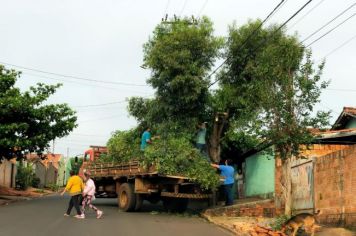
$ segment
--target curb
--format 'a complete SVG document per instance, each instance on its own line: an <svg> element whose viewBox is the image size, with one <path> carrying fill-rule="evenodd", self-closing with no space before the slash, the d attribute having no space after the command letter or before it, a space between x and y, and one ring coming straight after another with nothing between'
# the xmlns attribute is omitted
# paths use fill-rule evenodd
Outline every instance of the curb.
<svg viewBox="0 0 356 236"><path fill-rule="evenodd" d="M208 222L213 224L225 230L226 230L235 235L237 235L237 232L225 226L218 224L212 220L210 216L206 215L203 213L201 213L200 216L208 221Z"/></svg>

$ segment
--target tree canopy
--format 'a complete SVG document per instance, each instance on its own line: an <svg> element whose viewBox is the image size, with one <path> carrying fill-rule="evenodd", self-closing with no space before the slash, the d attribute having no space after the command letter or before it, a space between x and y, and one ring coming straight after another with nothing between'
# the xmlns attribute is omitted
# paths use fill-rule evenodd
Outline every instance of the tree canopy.
<svg viewBox="0 0 356 236"><path fill-rule="evenodd" d="M54 94L61 85L47 85L40 83L35 86L30 87L29 91L21 92L19 88L14 86L21 73L14 70L9 70L0 64L0 160L4 158L8 159L15 158L20 158L28 152L36 152L40 153L49 147L49 142L54 139L66 136L76 127L76 119L75 112L66 104L45 104L49 97Z"/></svg>
<svg viewBox="0 0 356 236"><path fill-rule="evenodd" d="M213 27L211 22L208 18L204 17L192 23L189 19L175 20L160 23L155 29L148 42L144 44L144 66L151 70L151 75L147 82L156 90L155 98L151 99L135 98L130 99L129 108L129 112L141 122L145 122L151 125L156 124L171 123L169 127L190 129L205 117L209 91L208 90L209 80L206 76L215 62L219 55L219 50L223 45L223 39L213 35Z"/></svg>

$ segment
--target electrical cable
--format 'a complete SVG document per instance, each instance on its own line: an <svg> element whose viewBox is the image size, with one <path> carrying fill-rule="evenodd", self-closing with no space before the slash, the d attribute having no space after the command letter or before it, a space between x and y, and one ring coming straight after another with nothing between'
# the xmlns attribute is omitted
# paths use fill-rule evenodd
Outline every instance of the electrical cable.
<svg viewBox="0 0 356 236"><path fill-rule="evenodd" d="M313 36L317 33L319 32L334 21L344 14L349 10L355 6L356 6L356 2L352 4L348 7L333 18L325 24L315 31L308 36L303 40L300 42L303 43L307 40Z"/></svg>
<svg viewBox="0 0 356 236"><path fill-rule="evenodd" d="M305 18L307 16L314 10L324 2L326 0L322 0L320 1L311 9L305 14L295 22L295 23L288 27L290 29L292 28Z"/></svg>
<svg viewBox="0 0 356 236"><path fill-rule="evenodd" d="M318 38L313 41L306 46L307 47L309 47L315 43L320 40L333 31L345 23L356 15L356 13L354 13L354 14L350 16L340 23L334 27L332 28L328 31L322 35Z"/></svg>
<svg viewBox="0 0 356 236"><path fill-rule="evenodd" d="M28 67L17 65L5 62L0 61L0 64L2 64L6 65L23 69L40 73L52 75L62 77L69 78L73 79L80 80L88 81L98 83L115 84L125 86L149 86L147 85L141 84L137 84L121 82L110 81L102 80L98 80L81 77L63 74L52 72L42 70Z"/></svg>
<svg viewBox="0 0 356 236"><path fill-rule="evenodd" d="M310 4L313 0L310 0L307 2L290 17L271 34L273 34L277 32L281 29L291 20L303 10L306 6ZM284 1L281 1L277 6L266 18L254 32L248 36L247 41L246 39L242 45L244 45L254 33L255 32L261 28L263 24L279 7ZM208 77L210 76L214 73L220 68L228 61L229 57L220 65L220 66L211 73ZM209 88L220 80L221 79L217 79L208 86ZM259 49L263 44L261 43L255 50ZM241 46L240 48L242 48Z"/></svg>

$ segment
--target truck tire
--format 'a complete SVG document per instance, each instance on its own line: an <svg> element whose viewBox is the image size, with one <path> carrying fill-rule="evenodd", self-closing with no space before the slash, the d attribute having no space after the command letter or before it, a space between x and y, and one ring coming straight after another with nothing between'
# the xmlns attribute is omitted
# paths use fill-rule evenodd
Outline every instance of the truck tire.
<svg viewBox="0 0 356 236"><path fill-rule="evenodd" d="M136 196L135 196L133 184L128 183L124 183L123 185L122 183L119 189L118 200L118 205L120 209L126 212L129 212L134 210L136 205Z"/></svg>
<svg viewBox="0 0 356 236"><path fill-rule="evenodd" d="M142 194L135 194L136 196L136 202L135 206L134 211L140 211L141 208L143 204L143 199L144 201Z"/></svg>
<svg viewBox="0 0 356 236"><path fill-rule="evenodd" d="M181 213L185 212L188 206L189 200L185 198L171 198L167 197L162 199L164 208L169 212L172 212Z"/></svg>

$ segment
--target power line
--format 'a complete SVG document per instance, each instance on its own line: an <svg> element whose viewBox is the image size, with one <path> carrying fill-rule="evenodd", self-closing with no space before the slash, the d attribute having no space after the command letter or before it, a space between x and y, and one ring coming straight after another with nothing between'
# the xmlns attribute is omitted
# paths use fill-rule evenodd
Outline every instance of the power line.
<svg viewBox="0 0 356 236"><path fill-rule="evenodd" d="M167 14L168 9L170 4L170 0L167 0L166 6L164 12L164 14Z"/></svg>
<svg viewBox="0 0 356 236"><path fill-rule="evenodd" d="M238 48L237 51L241 50L245 45L250 38L260 29L263 25L279 8L283 3L286 0L281 0L277 5L267 16L259 25L243 42ZM228 56L223 62L208 75L207 78L209 78L219 70L231 57L232 56ZM209 88L219 81L218 78L207 87Z"/></svg>
<svg viewBox="0 0 356 236"><path fill-rule="evenodd" d="M322 0L320 1L311 9L305 14L301 17L293 24L290 26L289 27L290 30L292 28L305 18L307 16L314 10L324 2L326 0Z"/></svg>
<svg viewBox="0 0 356 236"><path fill-rule="evenodd" d="M356 38L356 35L353 36L347 40L337 47L332 50L323 57L325 58L329 56L337 51L342 48Z"/></svg>
<svg viewBox="0 0 356 236"><path fill-rule="evenodd" d="M184 3L182 8L179 14L180 17L184 11L187 4L187 1L189 0L184 0Z"/></svg>
<svg viewBox="0 0 356 236"><path fill-rule="evenodd" d="M350 16L346 19L328 31L322 35L318 38L313 41L306 46L307 47L309 47L327 35L339 27L352 18L356 15L356 13L354 13L354 14Z"/></svg>
<svg viewBox="0 0 356 236"><path fill-rule="evenodd" d="M133 92L138 93L142 93L142 91L136 91L124 89L121 89L113 87L108 87L100 85L89 84L76 81L74 81L63 79L55 78L41 75L29 73L27 72L22 72L22 74L33 77L36 77L45 79L58 81L62 82L71 83L88 86L90 87L101 88L112 90L121 91Z"/></svg>
<svg viewBox="0 0 356 236"><path fill-rule="evenodd" d="M2 64L6 65L23 69L40 73L42 73L56 76L80 80L88 81L98 83L115 84L125 86L149 86L147 85L141 84L137 84L121 82L110 81L102 80L98 80L81 77L63 74L52 72L42 70L38 69L32 68L27 67L13 64L0 61L0 64Z"/></svg>
<svg viewBox="0 0 356 236"><path fill-rule="evenodd" d="M112 102L108 103L94 104L86 105L72 106L78 108L90 107L105 106L116 104L119 104L127 102L127 100L123 100L123 101Z"/></svg>
<svg viewBox="0 0 356 236"><path fill-rule="evenodd" d="M115 118L122 117L122 113L121 115L109 116L95 119L80 121L80 123L94 122L95 121L106 120Z"/></svg>
<svg viewBox="0 0 356 236"><path fill-rule="evenodd" d="M255 32L257 32L268 19L268 18L276 12L279 8L284 1L285 0L282 0L273 10L265 19L256 29L253 33L249 35L245 41L240 45L244 46L247 41L252 37ZM299 9L279 27L271 34L274 34L284 27L285 25L297 15L308 5L314 0L310 0L307 2ZM208 77L208 78L213 74L227 62L230 57L228 57L224 62L211 73ZM216 79L214 82L209 85L209 88L220 80L221 79ZM263 45L262 43L254 50L256 50L262 46ZM242 49L242 47L239 47L237 51Z"/></svg>
<svg viewBox="0 0 356 236"><path fill-rule="evenodd" d="M355 2L340 13L337 15L332 19L318 29L308 36L303 40L300 42L303 43L310 38L319 32L334 21L344 14L349 10L355 6L356 4L356 2Z"/></svg>
<svg viewBox="0 0 356 236"><path fill-rule="evenodd" d="M199 11L197 15L197 17L199 17L205 8L209 0L205 0L205 1Z"/></svg>

